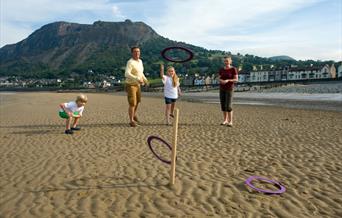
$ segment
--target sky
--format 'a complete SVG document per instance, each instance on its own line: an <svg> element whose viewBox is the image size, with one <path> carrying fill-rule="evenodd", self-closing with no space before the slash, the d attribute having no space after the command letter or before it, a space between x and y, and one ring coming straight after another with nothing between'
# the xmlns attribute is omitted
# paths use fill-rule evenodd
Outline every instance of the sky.
<svg viewBox="0 0 342 218"><path fill-rule="evenodd" d="M141 21L152 27L158 34L173 40L180 41L203 47L207 49L229 51L235 54L247 54L268 57L280 55L287 55L298 60L327 60L342 61L342 0L223 0L0 0L0 47L19 42L44 25L52 22L61 21L74 22L84 24L91 24L99 20L116 22L128 19L134 21Z"/></svg>

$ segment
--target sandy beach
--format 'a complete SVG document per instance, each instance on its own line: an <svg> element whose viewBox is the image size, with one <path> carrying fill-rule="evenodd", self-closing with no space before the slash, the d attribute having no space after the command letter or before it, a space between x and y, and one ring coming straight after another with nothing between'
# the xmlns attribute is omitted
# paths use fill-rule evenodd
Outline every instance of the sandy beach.
<svg viewBox="0 0 342 218"><path fill-rule="evenodd" d="M176 102L180 112L176 177L176 184L172 187L168 186L170 166L157 160L148 148L146 140L149 135L158 135L170 143L172 139L172 127L163 124L164 102L162 98L143 96L138 115L143 124L136 128L129 127L128 122L126 95L110 93L87 94L89 100L80 123L82 130L72 135L64 135L64 121L57 116L58 104L75 99L76 93L0 93L0 164L0 217L184 217L342 217L342 134L342 113L337 111L309 110L270 106L234 105L234 128L219 125L222 119L219 105L182 101ZM286 192L280 195L265 195L249 188L243 183L252 174L279 181L287 188ZM256 182L255 185L261 187L266 185Z"/></svg>

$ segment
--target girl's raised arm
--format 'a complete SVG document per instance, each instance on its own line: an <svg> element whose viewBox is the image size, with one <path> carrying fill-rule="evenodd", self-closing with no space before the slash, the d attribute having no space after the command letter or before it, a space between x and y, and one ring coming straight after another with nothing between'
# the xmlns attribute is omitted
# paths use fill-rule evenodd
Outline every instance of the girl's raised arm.
<svg viewBox="0 0 342 218"><path fill-rule="evenodd" d="M164 64L160 64L160 77L163 78L164 74Z"/></svg>

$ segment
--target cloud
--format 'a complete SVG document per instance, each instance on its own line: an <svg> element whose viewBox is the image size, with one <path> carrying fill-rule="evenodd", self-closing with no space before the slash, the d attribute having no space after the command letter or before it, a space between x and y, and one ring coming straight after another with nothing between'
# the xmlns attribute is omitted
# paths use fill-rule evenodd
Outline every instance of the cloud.
<svg viewBox="0 0 342 218"><path fill-rule="evenodd" d="M7 8L3 12L5 13L4 18L9 21L28 22L38 22L42 20L49 20L58 18L60 16L68 16L72 17L76 11L76 14L81 12L98 13L106 12L111 11L107 1L103 0L94 1L86 0L72 0L74 1L66 0L61 0L57 1L49 0L30 0L12 1L8 0L4 2L4 8Z"/></svg>
<svg viewBox="0 0 342 218"><path fill-rule="evenodd" d="M107 20L116 21L121 20L125 17L118 6L107 0L99 0L95 1L87 0L57 0L59 1L51 0L22 0L20 1L12 0L1 1L0 13L1 11L1 34L0 47L6 44L15 43L27 37L28 35L41 26L51 22L60 21L65 21L83 23L92 23L98 20Z"/></svg>
<svg viewBox="0 0 342 218"><path fill-rule="evenodd" d="M342 31L340 27L342 23L341 0L266 0L262 1L248 0L163 0L69 0L2 0L0 9L1 23L0 46L10 43L14 43L26 37L35 30L48 23L62 20L71 22L86 23L92 23L97 20L112 21L121 21L125 19L130 19L134 21L143 21L152 27L161 35L177 41L182 41L210 49L216 49L265 56L270 56L282 54L304 59L320 57L326 59L342 60Z"/></svg>
<svg viewBox="0 0 342 218"><path fill-rule="evenodd" d="M164 35L168 35L173 38L181 38L184 40L195 38L193 35L197 36L201 36L219 32L220 33L225 35L239 31L248 31L248 29L264 26L281 18L298 9L317 2L317 0L298 0L276 1L264 1L246 0L242 1L236 0L217 0L213 1L199 0L189 0L185 1L177 0L169 3L163 17L151 21L159 32Z"/></svg>
<svg viewBox="0 0 342 218"><path fill-rule="evenodd" d="M121 18L125 18L122 14L118 6L117 5L113 5L112 8L112 12L115 17Z"/></svg>
<svg viewBox="0 0 342 218"><path fill-rule="evenodd" d="M293 56L296 58L305 59L311 58L316 59L320 59L324 58L328 59L341 60L341 56L336 51L342 52L342 47L341 40L337 40L342 37L341 32L337 32L342 21L335 21L335 16L341 16L341 12L335 9L330 14L326 7L334 7L333 1L317 0L258 1L250 0L239 1L235 0L228 1L224 0L207 1L203 0L192 0L182 1L178 0L168 4L162 16L158 19L151 19L150 22L159 34L175 40L183 41L210 49L217 49L235 52L240 52L264 56L271 56L283 54ZM335 2L337 7L341 7L341 2L337 3Z"/></svg>
<svg viewBox="0 0 342 218"><path fill-rule="evenodd" d="M7 23L1 23L0 34L0 47L3 45L15 43L22 40L32 33L32 31L31 27L27 26L20 26L20 28L18 28L18 25L11 25Z"/></svg>

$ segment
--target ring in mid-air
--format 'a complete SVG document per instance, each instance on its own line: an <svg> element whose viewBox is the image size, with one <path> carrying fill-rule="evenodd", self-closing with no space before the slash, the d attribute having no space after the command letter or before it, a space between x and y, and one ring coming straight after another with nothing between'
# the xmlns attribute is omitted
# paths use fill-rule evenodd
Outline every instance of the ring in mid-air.
<svg viewBox="0 0 342 218"><path fill-rule="evenodd" d="M164 49L161 53L162 57L168 61L178 63L183 63L191 60L193 57L194 56L192 51L189 49L184 47L178 46L171 46L173 47L168 47ZM185 51L188 55L188 57L184 59L180 60L177 60L170 57L166 55L167 52L173 50L180 50Z"/></svg>

